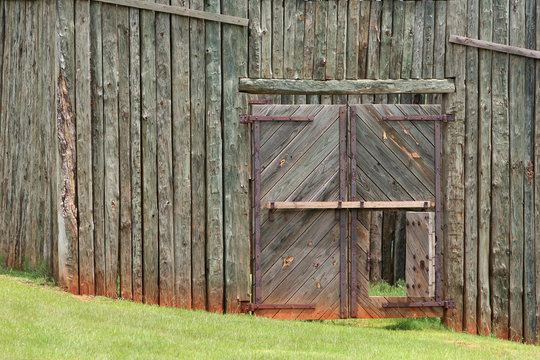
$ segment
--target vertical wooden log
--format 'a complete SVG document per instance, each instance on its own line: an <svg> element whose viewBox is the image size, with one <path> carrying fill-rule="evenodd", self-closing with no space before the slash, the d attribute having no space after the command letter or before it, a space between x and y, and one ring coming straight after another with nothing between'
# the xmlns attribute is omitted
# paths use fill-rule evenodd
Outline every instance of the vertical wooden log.
<svg viewBox="0 0 540 360"><path fill-rule="evenodd" d="M249 10L248 8L248 15L250 20L249 24L248 55L248 77L261 78L261 47L262 37L261 14L261 0L248 1Z"/></svg>
<svg viewBox="0 0 540 360"><path fill-rule="evenodd" d="M389 284L394 284L394 271L393 264L394 266L393 250L393 243L395 238L395 234L396 212L384 212L382 232L382 278Z"/></svg>
<svg viewBox="0 0 540 360"><path fill-rule="evenodd" d="M323 80L326 75L326 32L327 24L328 2L315 2L315 8L314 25L315 29L314 34L313 75L313 79L318 80ZM310 96L311 100L310 103L320 103L321 100L319 96Z"/></svg>
<svg viewBox="0 0 540 360"><path fill-rule="evenodd" d="M336 56L335 75L335 79L341 80L345 78L346 55L347 43L347 10L348 2L344 1L337 1L337 14L336 45ZM347 100L347 95L341 95L339 96L333 96L332 102L335 104L346 104Z"/></svg>
<svg viewBox="0 0 540 360"><path fill-rule="evenodd" d="M131 213L132 269L132 290L133 300L139 302L143 302L143 228L142 205L142 165L141 142L141 69L140 46L141 42L140 33L140 11L137 9L129 9L130 43L129 60L130 76L129 80L130 98L130 140L131 174Z"/></svg>
<svg viewBox="0 0 540 360"><path fill-rule="evenodd" d="M327 5L326 48L325 62L326 64L325 75L324 79L336 79L336 74L337 48L338 43L337 39L338 17L338 11L337 0L330 0ZM325 95L321 97L321 104L332 104L332 95Z"/></svg>
<svg viewBox="0 0 540 360"><path fill-rule="evenodd" d="M525 168L524 187L524 261L523 265L524 277L524 304L523 337L526 343L535 343L537 338L536 329L535 269L535 233L534 210L534 146L535 98L535 77L534 60L530 59L525 59L525 91L524 100L525 108L524 145L525 149L523 163ZM536 26L535 1L527 0L525 4L525 17L526 31L525 33L526 47L532 49L536 49Z"/></svg>
<svg viewBox="0 0 540 360"><path fill-rule="evenodd" d="M422 61L422 78L433 78L434 52L434 44L435 22L435 5L436 1L426 1L424 11L424 39ZM433 103L433 95L428 95L430 96L426 96L426 103Z"/></svg>
<svg viewBox="0 0 540 360"><path fill-rule="evenodd" d="M103 101L103 59L102 36L102 25L101 14L102 4L98 2L91 2L90 7L90 52L91 94L92 146L92 182L93 188L94 254L95 288L96 295L105 295L105 232L104 223L105 219L104 206L104 144Z"/></svg>
<svg viewBox="0 0 540 360"><path fill-rule="evenodd" d="M171 27L172 59L177 59L172 62L172 88L173 142L173 162L174 214L175 274L175 286L176 306L191 309L191 270L192 266L191 249L191 154L190 141L191 136L190 127L190 78L189 19L185 17L173 16L171 20ZM182 6L188 6L188 2L184 0L176 0L172 4Z"/></svg>
<svg viewBox="0 0 540 360"><path fill-rule="evenodd" d="M117 30L117 7L113 5L103 5L102 12L102 25L103 35L102 39L103 53L107 55L103 57L103 92L104 126L104 154L105 170L104 193L105 223L105 294L109 297L117 297L118 287L119 222L120 209L119 188L119 155L118 142L119 138L118 127L118 57Z"/></svg>
<svg viewBox="0 0 540 360"><path fill-rule="evenodd" d="M271 19L272 37L271 41L272 45L272 77L278 79L282 79L284 74L283 64L284 56L284 7L283 9L284 3L280 0L272 0L272 15ZM278 95L273 102L277 104L282 103L281 96Z"/></svg>
<svg viewBox="0 0 540 360"><path fill-rule="evenodd" d="M444 320L447 326L458 331L462 331L463 309L463 274L464 269L463 258L464 245L463 241L464 225L464 161L463 156L465 108L465 48L456 46L448 45L446 61L446 76L455 77L456 93L445 95L443 99L442 113L454 113L457 121L449 126L443 126L443 164L442 168L443 214L443 243L444 252L443 269L444 297L448 299L454 299L456 303L456 309L446 309ZM466 12L466 0L455 0L448 4L453 9L447 13L447 34L466 34L466 22L463 16Z"/></svg>
<svg viewBox="0 0 540 360"><path fill-rule="evenodd" d="M509 110L510 132L510 196L511 216L510 239L510 308L509 312L510 318L510 340L521 341L523 334L523 266L524 244L524 216L523 212L525 171L524 156L525 148L524 144L525 106L524 98L525 94L525 57L510 56L509 77ZM521 1L513 4L510 10L510 21L509 44L520 47L525 47L525 3Z"/></svg>
<svg viewBox="0 0 540 360"><path fill-rule="evenodd" d="M157 92L156 107L157 150L158 221L159 273L159 305L171 306L175 303L174 299L175 293L174 284L175 270L173 234L174 230L173 217L173 199L172 132L172 121L171 104L172 100L171 77L171 43L170 34L171 30L170 15L163 13L156 13L156 88ZM169 0L157 0L158 3L168 4Z"/></svg>
<svg viewBox="0 0 540 360"><path fill-rule="evenodd" d="M380 56L381 34L381 17L383 4L380 2L372 2L369 17L369 37L367 51L367 63L366 78L371 79L378 79L380 72ZM362 103L373 103L374 97L370 95L362 96ZM375 100L381 100L380 96Z"/></svg>
<svg viewBox="0 0 540 360"><path fill-rule="evenodd" d="M261 0L261 7L260 11L261 23L261 64L260 69L261 73L261 77L266 78L272 78L272 0Z"/></svg>
<svg viewBox="0 0 540 360"><path fill-rule="evenodd" d="M141 142L142 164L142 208L143 230L143 299L146 304L159 304L159 267L158 230L158 223L157 160L156 96L156 52L155 12L142 11L140 16L141 56Z"/></svg>
<svg viewBox="0 0 540 360"><path fill-rule="evenodd" d="M78 228L76 198L76 135L74 106L75 102L75 91L74 7L73 2L66 0L56 0L56 12L57 18L56 25L57 31L56 40L57 62L56 68L57 88L57 178L59 202L58 215L58 248L59 284L66 287L72 293L79 294L78 257Z"/></svg>
<svg viewBox="0 0 540 360"><path fill-rule="evenodd" d="M415 8L415 2L407 1L405 4L405 20L404 25L403 46L403 50L401 74L401 79L410 79L412 74L412 68L414 41ZM400 97L400 103L407 104L412 103L412 96L409 94L402 94ZM444 49L444 42L441 41Z"/></svg>
<svg viewBox="0 0 540 360"><path fill-rule="evenodd" d="M370 283L375 284L382 280L382 275L382 212L378 211L373 211L371 215L371 219L369 232L370 236L370 273L369 275Z"/></svg>
<svg viewBox="0 0 540 360"><path fill-rule="evenodd" d="M311 2L305 2L304 33L304 41L303 48L304 46L303 59L303 79L313 79L314 52L315 30L315 3ZM317 103L318 96L306 96L306 103Z"/></svg>
<svg viewBox="0 0 540 360"><path fill-rule="evenodd" d="M76 47L75 51L76 89L77 96L76 107L77 155L77 197L79 221L79 253L80 293L87 295L95 295L94 270L93 205L92 165L91 110L90 57L90 3L86 1L75 0L75 22L77 26L75 41Z"/></svg>
<svg viewBox="0 0 540 360"><path fill-rule="evenodd" d="M393 2L385 1L382 2L381 18L379 27L380 31L379 37L380 41L380 51L378 55L379 61L379 71L378 78L383 79L388 79L390 74L391 47L393 32L392 34L393 16ZM388 95L375 95L375 103L388 103ZM393 218L391 214L389 218Z"/></svg>
<svg viewBox="0 0 540 360"><path fill-rule="evenodd" d="M304 48L305 15L304 17L306 2L303 0L296 0L295 28L294 63L294 78L299 79L303 78L303 70ZM295 104L306 104L306 95L295 95ZM251 4L251 0L247 3Z"/></svg>
<svg viewBox="0 0 540 360"><path fill-rule="evenodd" d="M223 53L223 112L224 136L223 140L224 148L224 189L225 267L225 291L226 311L231 313L240 311L240 301L250 300L250 282L249 209L248 183L249 171L250 146L248 140L248 130L246 126L239 124L238 119L239 115L247 110L247 100L245 96L238 93L238 78L247 75L247 34L246 29L229 25L223 25L222 43ZM247 5L245 1L223 0L222 5L222 13L230 15L245 17L247 13Z"/></svg>
<svg viewBox="0 0 540 360"><path fill-rule="evenodd" d="M221 119L222 79L221 66L222 62L221 43L221 25L214 22L206 22L206 29L206 127L206 195L207 211L206 215L207 241L206 247L207 269L208 310L214 312L224 312L224 267L223 220L223 181L222 136ZM208 0L205 5L205 10L209 12L220 12L220 0Z"/></svg>
<svg viewBox="0 0 540 360"><path fill-rule="evenodd" d="M119 167L119 179L120 197L119 202L120 206L119 213L119 240L120 296L124 299L132 299L133 295L132 286L133 282L132 271L133 266L132 255L132 228L131 199L131 161L130 152L131 148L130 127L131 120L130 107L130 19L129 7L117 7L117 14L118 64L118 81L120 85L118 89L118 95Z"/></svg>
<svg viewBox="0 0 540 360"><path fill-rule="evenodd" d="M411 78L416 79L423 77L422 76L423 46L424 46L424 28L425 6L425 2L415 2L415 12L414 35L413 55L412 62L411 74ZM420 104L424 103L424 96L420 94L415 94L413 97L413 102L416 104Z"/></svg>
<svg viewBox="0 0 540 360"><path fill-rule="evenodd" d="M401 73L403 50L403 45L405 17L405 2L399 1L393 3L393 8L391 48L391 52L389 66L389 78L394 79L398 79L401 77ZM393 94L388 96L388 103L399 103L399 94Z"/></svg>
<svg viewBox="0 0 540 360"><path fill-rule="evenodd" d="M508 338L509 332L509 271L510 261L509 257L510 247L509 235L510 231L509 190L509 176L510 172L508 158L510 150L509 145L508 90L508 55L493 52L492 57L492 162L492 196L491 263L491 277L492 333L501 338ZM493 42L508 43L508 0L498 0L493 2Z"/></svg>
<svg viewBox="0 0 540 360"><path fill-rule="evenodd" d="M447 1L435 1L435 29L434 34L433 77L439 79L444 78L445 65L444 60L445 56L446 36ZM431 100L431 103L436 104L441 104L442 99L440 94L434 94Z"/></svg>
<svg viewBox="0 0 540 360"><path fill-rule="evenodd" d="M403 280L405 279L405 269L406 247L406 212L401 211L396 213L395 230L393 258L394 258L393 269L394 267L394 281Z"/></svg>
<svg viewBox="0 0 540 360"><path fill-rule="evenodd" d="M487 50L479 50L479 84L478 89L479 105L478 122L479 120L478 135L478 221L478 304L477 321L479 334L486 336L491 334L491 311L490 260L490 240L491 218L491 184L492 140L492 80L492 52ZM492 41L492 32L493 24L491 0L480 0L479 23L479 36L481 40Z"/></svg>
<svg viewBox="0 0 540 360"><path fill-rule="evenodd" d="M535 230L537 233L540 228L540 112L535 110L534 125L534 171L534 189L535 195L534 212ZM540 236L535 234L535 280L536 289L535 293L536 303L536 337L537 343L540 336L540 250ZM540 62L536 61L535 64L535 72L536 78L535 89L536 95L540 94L540 71ZM536 32L536 48L540 49L540 27L537 21ZM536 18L540 20L540 3L536 2ZM540 96L535 96L535 109L540 109Z"/></svg>
<svg viewBox="0 0 540 360"><path fill-rule="evenodd" d="M192 185L192 284L193 309L207 309L206 268L206 191L205 168L205 48L205 29L203 20L190 19L190 52L191 82L190 87L191 95L191 163ZM190 2L191 9L203 10L203 0L195 0Z"/></svg>
<svg viewBox="0 0 540 360"><path fill-rule="evenodd" d="M359 72L359 30L360 2L357 0L352 0L348 2L347 25L347 36L345 64L345 79L357 79ZM348 96L348 102L352 104L360 102L358 96ZM370 2L362 2L362 4L368 3ZM365 30L364 33L368 33Z"/></svg>
<svg viewBox="0 0 540 360"><path fill-rule="evenodd" d="M295 32L296 18L295 20L297 2L294 0L290 1L284 2L284 15L283 13L284 23L283 56L283 77L287 79L294 79L294 64L295 50L294 52L296 30ZM286 104L290 104L294 103L294 96L288 95L284 95L282 98L282 103ZM248 3L250 8L252 7L249 1ZM248 56L248 63L250 61Z"/></svg>
<svg viewBox="0 0 540 360"><path fill-rule="evenodd" d="M476 315L477 303L477 260L478 248L478 213L477 202L478 198L477 189L478 177L477 173L478 159L478 77L479 70L478 65L478 49L472 48L466 48L466 77L467 81L465 118L466 116L465 131L465 229L464 235L465 245L464 259L465 263L464 268L464 307L463 320L464 330L472 334L477 334L477 319ZM467 36L478 39L478 0L468 0L467 13Z"/></svg>

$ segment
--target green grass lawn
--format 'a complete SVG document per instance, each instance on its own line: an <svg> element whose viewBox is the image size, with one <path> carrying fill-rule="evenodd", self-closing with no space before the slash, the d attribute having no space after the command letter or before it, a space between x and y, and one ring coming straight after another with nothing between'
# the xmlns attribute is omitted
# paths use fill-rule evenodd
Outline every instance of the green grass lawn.
<svg viewBox="0 0 540 360"><path fill-rule="evenodd" d="M540 347L445 331L437 320L351 320L320 322L292 321L280 321L243 315L220 315L138 304L126 301L116 301L100 297L82 300L47 285L43 281L18 274L0 275L0 359L176 359L304 359L476 359L540 359Z"/></svg>

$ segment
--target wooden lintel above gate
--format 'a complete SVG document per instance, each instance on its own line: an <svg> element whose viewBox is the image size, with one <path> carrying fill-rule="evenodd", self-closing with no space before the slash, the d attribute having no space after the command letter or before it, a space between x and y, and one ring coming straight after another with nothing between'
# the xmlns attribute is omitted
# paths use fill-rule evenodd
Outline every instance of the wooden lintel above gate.
<svg viewBox="0 0 540 360"><path fill-rule="evenodd" d="M271 210L301 210L334 209L427 209L435 206L435 202L431 201L342 201L344 202L337 201L315 202L273 202L271 201L267 203L267 208Z"/></svg>

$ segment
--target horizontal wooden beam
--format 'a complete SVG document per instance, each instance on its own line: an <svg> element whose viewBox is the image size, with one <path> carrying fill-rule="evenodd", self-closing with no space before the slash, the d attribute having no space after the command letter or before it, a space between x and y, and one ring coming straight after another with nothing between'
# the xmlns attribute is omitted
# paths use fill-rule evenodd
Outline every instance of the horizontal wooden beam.
<svg viewBox="0 0 540 360"><path fill-rule="evenodd" d="M91 0L105 3L139 9L171 14L212 21L245 27L249 25L249 19L198 10L191 9L183 7L155 3L139 0Z"/></svg>
<svg viewBox="0 0 540 360"><path fill-rule="evenodd" d="M540 59L540 51L532 50L530 49L512 46L476 39L461 36L453 35L449 35L449 42L451 43L468 46L489 50L506 53L519 56L536 59Z"/></svg>
<svg viewBox="0 0 540 360"><path fill-rule="evenodd" d="M358 80L303 80L281 79L240 78L239 83L239 90L243 92L257 94L287 94L336 95L386 94L427 94L450 93L455 92L455 85L453 79L408 79L386 80L370 80L366 79Z"/></svg>
<svg viewBox="0 0 540 360"><path fill-rule="evenodd" d="M305 210L328 209L410 209L421 209L433 207L435 203L431 201L346 201L340 202L336 201L318 202L267 202L267 208L271 210Z"/></svg>

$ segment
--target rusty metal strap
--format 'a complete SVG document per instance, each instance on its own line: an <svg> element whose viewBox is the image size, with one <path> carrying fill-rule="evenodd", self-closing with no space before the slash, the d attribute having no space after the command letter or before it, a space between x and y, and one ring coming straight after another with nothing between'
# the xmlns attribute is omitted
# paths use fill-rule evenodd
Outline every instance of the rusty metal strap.
<svg viewBox="0 0 540 360"><path fill-rule="evenodd" d="M383 308L411 308L432 307L443 307L447 309L451 308L455 308L455 301L451 300L446 300L442 301L437 301L415 302L391 302L383 304Z"/></svg>
<svg viewBox="0 0 540 360"><path fill-rule="evenodd" d="M389 121L434 121L451 122L455 122L455 114L443 114L441 115L414 115L392 116L384 116L382 120Z"/></svg>
<svg viewBox="0 0 540 360"><path fill-rule="evenodd" d="M314 121L314 117L310 116L306 117L307 116L271 116L249 115L241 115L240 118L240 123L246 124L248 123L252 123L255 121L282 121L303 122L310 122Z"/></svg>
<svg viewBox="0 0 540 360"><path fill-rule="evenodd" d="M241 308L242 312L249 312L259 310L272 310L289 309L296 310L311 309L315 309L315 304L257 304L246 302L241 302Z"/></svg>

